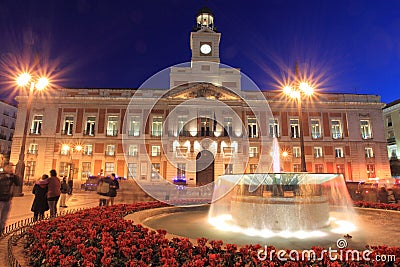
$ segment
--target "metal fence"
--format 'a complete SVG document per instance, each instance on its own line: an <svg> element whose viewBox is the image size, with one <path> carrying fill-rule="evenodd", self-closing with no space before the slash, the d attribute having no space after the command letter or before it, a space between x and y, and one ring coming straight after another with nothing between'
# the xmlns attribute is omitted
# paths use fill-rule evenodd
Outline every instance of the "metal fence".
<svg viewBox="0 0 400 267"><path fill-rule="evenodd" d="M21 267L21 265L16 258L13 253L13 247L17 245L18 241L24 236L29 228L41 220L34 221L33 216L32 218L28 218L14 223L6 226L3 233L0 233L0 239L3 239L9 236L7 247L7 261L9 266L16 267ZM78 212L85 209L90 209L88 208L82 208L78 209L73 209L65 211L59 212L57 213L57 217ZM48 214L43 220L47 220L52 219Z"/></svg>

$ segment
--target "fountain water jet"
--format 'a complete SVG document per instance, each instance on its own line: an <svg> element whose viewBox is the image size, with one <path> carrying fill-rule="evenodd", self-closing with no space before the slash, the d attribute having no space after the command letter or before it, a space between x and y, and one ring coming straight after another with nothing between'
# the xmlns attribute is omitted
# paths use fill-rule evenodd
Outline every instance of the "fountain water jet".
<svg viewBox="0 0 400 267"><path fill-rule="evenodd" d="M310 236L323 236L326 229L335 233L342 231L349 232L354 229L355 213L342 175L334 174L287 173L270 173L266 174L254 174L226 175L220 176L215 185L214 194L218 199L210 205L209 222L217 228L230 229L244 234L268 237L275 236L304 238ZM233 188L230 192L221 197L222 193L218 191L226 188ZM346 229L340 227L344 222L348 223ZM254 189L254 183L258 183L258 187Z"/></svg>

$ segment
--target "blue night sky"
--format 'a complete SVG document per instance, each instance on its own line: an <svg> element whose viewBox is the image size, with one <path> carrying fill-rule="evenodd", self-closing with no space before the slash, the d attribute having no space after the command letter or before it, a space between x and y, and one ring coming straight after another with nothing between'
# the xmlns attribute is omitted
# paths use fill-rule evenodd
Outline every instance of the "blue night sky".
<svg viewBox="0 0 400 267"><path fill-rule="evenodd" d="M253 1L196 1L192 0L140 1L71 0L67 1L42 0L2 0L0 4L0 25L1 95L3 99L11 99L15 96L10 73L27 65L34 66L35 53L39 55L38 71L50 74L56 86L70 88L137 88L147 79L164 68L190 60L189 35L194 25L197 12L205 4L213 10L218 31L222 33L220 49L221 63L239 68L263 90L277 90L279 81L289 69L294 69L294 61L299 63L300 72L311 74L318 84L317 89L323 92L337 92L382 95L382 101L387 103L400 98L400 0L348 0L327 1L315 0L303 1L285 0Z"/></svg>

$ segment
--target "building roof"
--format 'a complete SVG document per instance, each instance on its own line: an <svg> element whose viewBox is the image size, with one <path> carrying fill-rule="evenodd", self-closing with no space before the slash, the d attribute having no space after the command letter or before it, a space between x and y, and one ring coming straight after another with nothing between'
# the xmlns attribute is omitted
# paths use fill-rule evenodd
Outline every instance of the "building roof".
<svg viewBox="0 0 400 267"><path fill-rule="evenodd" d="M398 99L394 101L387 104L384 108L384 109L394 106L398 104L400 104L400 99Z"/></svg>

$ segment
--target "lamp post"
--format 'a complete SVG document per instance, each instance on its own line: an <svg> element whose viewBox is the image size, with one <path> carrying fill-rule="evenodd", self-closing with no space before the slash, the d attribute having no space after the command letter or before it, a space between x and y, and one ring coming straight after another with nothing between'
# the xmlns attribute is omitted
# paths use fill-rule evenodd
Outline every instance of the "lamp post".
<svg viewBox="0 0 400 267"><path fill-rule="evenodd" d="M283 88L283 92L291 98L295 100L297 102L297 106L299 118L299 126L300 132L299 136L300 142L301 164L301 172L307 172L305 156L304 149L304 142L303 127L302 104L302 100L304 95L306 96L310 96L313 94L314 90L307 82L299 82L297 77L296 86L292 86L288 85ZM297 65L296 68L296 77L298 76L297 73Z"/></svg>
<svg viewBox="0 0 400 267"><path fill-rule="evenodd" d="M23 186L25 170L25 152L27 133L30 115L31 111L31 107L34 90L35 88L38 90L43 90L49 83L48 79L44 77L41 77L36 80L32 79L31 75L28 73L23 73L18 77L16 81L18 86L24 87L29 84L30 86L29 90L26 110L26 114L23 132L20 150L19 157L18 161L16 165L15 172L21 182L21 186L16 187L15 192L15 196L23 196L22 190Z"/></svg>

